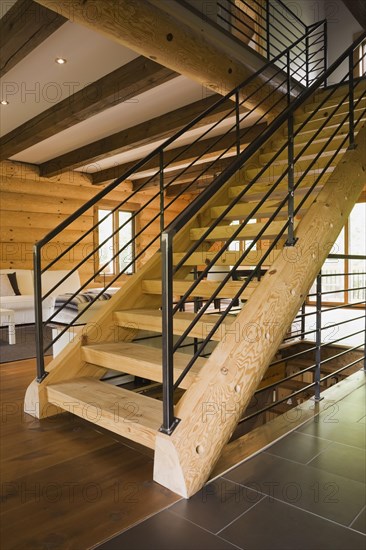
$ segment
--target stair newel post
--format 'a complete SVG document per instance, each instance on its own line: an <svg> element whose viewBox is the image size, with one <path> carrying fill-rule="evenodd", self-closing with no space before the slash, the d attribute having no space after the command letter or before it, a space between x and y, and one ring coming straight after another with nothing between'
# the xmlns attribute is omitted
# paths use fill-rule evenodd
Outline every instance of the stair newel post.
<svg viewBox="0 0 366 550"><path fill-rule="evenodd" d="M174 416L174 392L173 335L173 241L174 233L168 230L162 232L161 239L162 275L162 351L163 407L163 423L160 429L161 432L170 435L179 421Z"/></svg>
<svg viewBox="0 0 366 550"><path fill-rule="evenodd" d="M353 51L351 51L349 55L349 114L349 149L354 149L355 145L354 128L354 82L353 59Z"/></svg>
<svg viewBox="0 0 366 550"><path fill-rule="evenodd" d="M266 0L266 9L265 7L266 15L266 52L267 60L270 60L270 1Z"/></svg>
<svg viewBox="0 0 366 550"><path fill-rule="evenodd" d="M37 374L37 382L42 382L46 375L45 370L43 347L44 349L43 334L43 326L42 303L42 290L41 267L41 249L38 242L34 247L33 264L34 262L34 289L35 311L35 320L36 342L36 352Z"/></svg>
<svg viewBox="0 0 366 550"><path fill-rule="evenodd" d="M321 346L322 334L321 336L322 328L322 275L321 270L317 276L316 283L316 339L315 360L316 368L315 366L314 378L315 386L314 401L321 401L320 392L321 365Z"/></svg>
<svg viewBox="0 0 366 550"><path fill-rule="evenodd" d="M160 196L160 233L162 233L164 229L164 153L162 148L159 153L159 184L160 190L159 188Z"/></svg>
<svg viewBox="0 0 366 550"><path fill-rule="evenodd" d="M240 114L239 110L240 102L239 93L238 89L235 93L235 103L236 129L236 147L237 155L241 154L240 153Z"/></svg>
<svg viewBox="0 0 366 550"><path fill-rule="evenodd" d="M287 236L286 246L293 246L296 242L294 235L294 127L293 114L291 113L288 118L288 238Z"/></svg>

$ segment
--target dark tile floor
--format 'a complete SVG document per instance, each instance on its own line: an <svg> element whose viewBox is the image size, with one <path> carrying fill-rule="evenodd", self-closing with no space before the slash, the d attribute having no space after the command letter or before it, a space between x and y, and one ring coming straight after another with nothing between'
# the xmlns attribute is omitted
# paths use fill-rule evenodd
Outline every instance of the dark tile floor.
<svg viewBox="0 0 366 550"><path fill-rule="evenodd" d="M128 548L139 550L187 550L222 550L238 548L245 550L364 550L366 546L365 465L365 409L366 385L344 399L335 403L320 415L253 458L238 466L222 477L206 486L190 500L182 500L99 546L97 550L122 550Z"/></svg>

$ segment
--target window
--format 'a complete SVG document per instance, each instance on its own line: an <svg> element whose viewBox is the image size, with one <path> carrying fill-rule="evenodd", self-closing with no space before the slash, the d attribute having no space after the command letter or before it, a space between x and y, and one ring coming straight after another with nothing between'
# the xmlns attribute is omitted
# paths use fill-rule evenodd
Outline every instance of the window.
<svg viewBox="0 0 366 550"><path fill-rule="evenodd" d="M102 270L98 277L110 277L119 273L131 274L134 270L134 246L132 241L134 234L134 220L132 211L118 210L112 212L112 209L104 208L97 208L95 215L96 221L101 222L96 229L95 236L96 246L102 245L98 251L98 255L96 263L96 273L100 268Z"/></svg>
<svg viewBox="0 0 366 550"><path fill-rule="evenodd" d="M233 251L243 251L250 247L253 241L251 240L244 240L242 241L236 240L229 244L228 250ZM235 220L230 223L230 225L238 225L241 223L240 220ZM251 224L256 223L257 219L250 219L247 224ZM256 244L250 249L254 251L258 248Z"/></svg>
<svg viewBox="0 0 366 550"><path fill-rule="evenodd" d="M348 304L357 303L366 299L366 293L364 289L366 285L366 261L363 259L344 259L327 259L322 269L322 273L331 275L332 276L322 278L322 292L330 292L322 297L322 302L329 304ZM366 203L362 202L355 205L330 254L338 254L366 256ZM315 292L315 283L310 292ZM349 292L342 292L343 289L349 289Z"/></svg>

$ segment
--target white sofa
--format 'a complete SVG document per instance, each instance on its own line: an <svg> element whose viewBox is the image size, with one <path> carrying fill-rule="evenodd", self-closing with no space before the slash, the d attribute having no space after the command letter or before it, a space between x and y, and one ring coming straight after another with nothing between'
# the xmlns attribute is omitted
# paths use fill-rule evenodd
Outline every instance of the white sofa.
<svg viewBox="0 0 366 550"><path fill-rule="evenodd" d="M0 288L0 308L14 310L15 325L23 324L35 323L34 302L34 278L32 270L16 269L1 269L0 274L14 273L15 271L20 294L21 295L3 296ZM80 287L80 277L76 270L43 301L43 318L45 322L53 312L55 297L60 294L77 291ZM50 290L70 272L67 270L52 270L42 274L42 295L44 295Z"/></svg>

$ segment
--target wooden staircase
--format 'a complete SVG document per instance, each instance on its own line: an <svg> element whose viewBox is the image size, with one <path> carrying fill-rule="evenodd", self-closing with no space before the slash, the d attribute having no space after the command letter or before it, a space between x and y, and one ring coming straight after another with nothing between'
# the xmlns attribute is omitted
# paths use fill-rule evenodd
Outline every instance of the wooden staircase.
<svg viewBox="0 0 366 550"><path fill-rule="evenodd" d="M160 252L156 253L104 306L84 329L82 338L73 340L48 366L49 374L40 384L34 381L28 389L25 402L26 411L41 418L64 411L70 411L79 416L122 436L156 450L154 479L186 497L197 491L207 478L231 434L251 395L260 382L268 364L282 341L285 333L360 193L364 184L360 174L360 148L365 145L364 128L357 138L360 147L352 152L343 147L332 161L310 198L306 201L298 215L295 224L298 241L292 249L285 249L283 238L261 266L268 270L262 279L251 282L240 296L242 306L236 314L228 314L211 338L216 346L210 358L199 358L179 386L186 392L174 411L181 422L170 437L158 432L162 422L162 402L100 381L107 369L134 375L158 382L162 382L162 350L151 345L151 340L133 341L145 331L160 336L162 329L161 292L162 286ZM189 273L192 267L203 269L223 241L232 236L236 227L230 221L245 218L263 198L272 184L287 167L286 149L266 169L266 165L285 140L285 128L281 127L266 145L251 159L250 166L243 166L178 235L173 261L177 265L191 245L207 232L205 240L178 271L173 283L173 294L178 297L188 292L192 283ZM242 241L255 239L288 191L286 178L258 211L254 222L244 226L235 240ZM264 232L255 249L248 254L242 269L254 269L286 222L288 213L285 207ZM296 194L295 206L333 155L349 129L346 124L341 134L332 140L309 173L303 180ZM311 164L331 133L333 121L317 137L297 166L295 177L299 178ZM299 153L332 107L333 100L321 108L296 138L295 154ZM204 314L189 332L189 338L205 339L219 317L216 311ZM255 184L229 212L219 226L209 232L210 223L226 210L232 198L237 197L252 178L262 173ZM197 314L193 311L176 312L172 331L178 337L185 332ZM221 282L208 279L199 283L189 298L209 299ZM242 281L235 281L230 278L217 295L220 299L233 299L242 285ZM316 98L295 114L295 130L319 104L322 95L318 93ZM179 351L174 355L174 380L178 378L190 360L190 354ZM234 265L239 258L239 252L227 251L215 265L220 266ZM224 401L228 410L235 411L229 419L213 414ZM251 323L259 325L260 338L251 339L245 329ZM202 419L202 406L211 402L212 410L206 423ZM356 107L355 117L364 111L366 102L364 97ZM98 327L98 335L92 339L89 335L90 325ZM336 118L347 112L347 103L343 103ZM312 247L315 237L319 240L316 255ZM365 83L357 88L358 95L365 91ZM297 263L287 259L293 255L298 258ZM347 160L347 167L341 162Z"/></svg>

